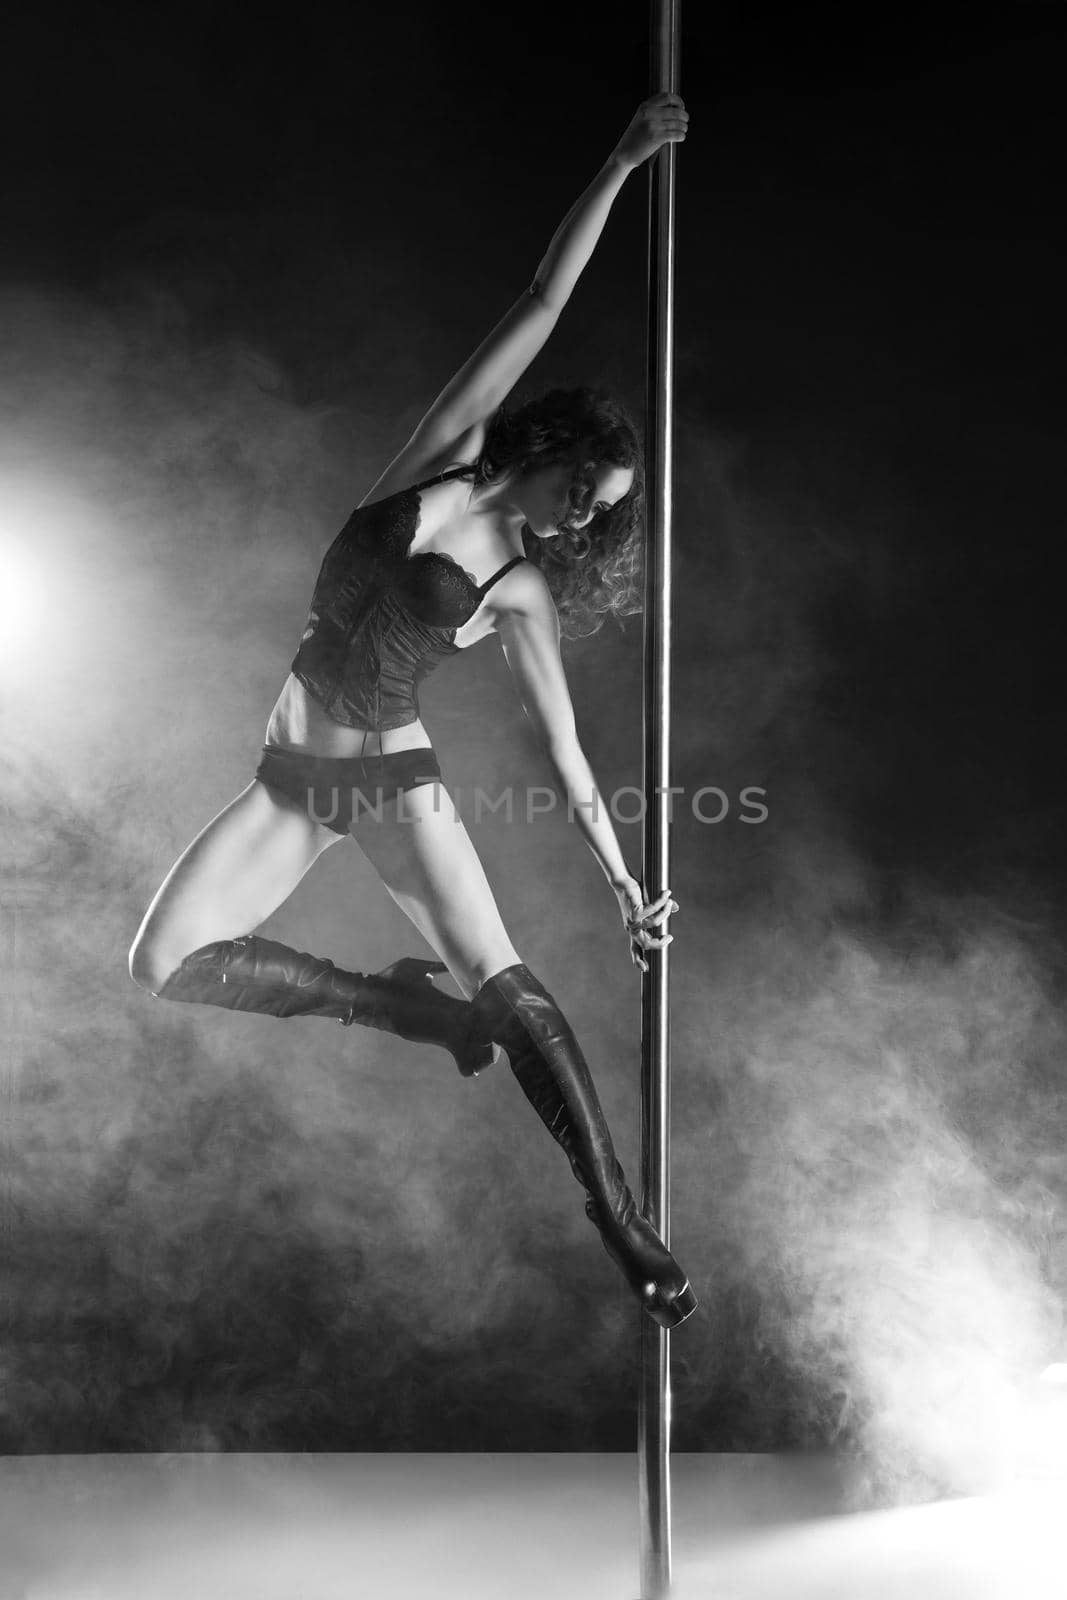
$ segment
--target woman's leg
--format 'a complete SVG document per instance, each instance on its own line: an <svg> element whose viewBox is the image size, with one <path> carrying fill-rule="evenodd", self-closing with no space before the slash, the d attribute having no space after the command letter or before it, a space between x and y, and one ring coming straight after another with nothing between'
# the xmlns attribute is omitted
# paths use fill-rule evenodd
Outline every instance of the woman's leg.
<svg viewBox="0 0 1067 1600"><path fill-rule="evenodd" d="M406 790L400 797L398 815L367 814L352 825L351 834L374 867L390 895L445 962L463 993L470 998L491 974L520 960L505 928L477 851L444 783L432 783Z"/></svg>
<svg viewBox="0 0 1067 1600"><path fill-rule="evenodd" d="M176 861L150 904L130 951L130 975L143 987L156 994L186 956L211 942L244 936L260 925L290 896L320 853L343 837L312 821L300 807L255 779L207 825Z"/></svg>
<svg viewBox="0 0 1067 1600"><path fill-rule="evenodd" d="M507 934L477 853L444 785L423 785L401 796L401 815L395 823L365 819L352 831L396 902L443 957L467 996L483 1036L502 1045L521 1089L569 1160L574 1174L587 1192L586 1212L649 1315L663 1326L676 1326L696 1308L697 1301L682 1270L639 1211L618 1160L589 1069L576 1038L554 998L520 960Z"/></svg>
<svg viewBox="0 0 1067 1600"><path fill-rule="evenodd" d="M434 987L430 974L442 964L404 957L379 974L348 972L326 960L256 935L252 931L286 899L320 853L343 836L310 819L304 805L257 779L212 821L180 857L151 904L130 953L130 971L135 980L163 999L208 1004L283 1018L312 1014L369 1026L415 1041L440 1045L451 1053L462 1076L474 1076L494 1060L493 1047L473 1036L471 1007Z"/></svg>

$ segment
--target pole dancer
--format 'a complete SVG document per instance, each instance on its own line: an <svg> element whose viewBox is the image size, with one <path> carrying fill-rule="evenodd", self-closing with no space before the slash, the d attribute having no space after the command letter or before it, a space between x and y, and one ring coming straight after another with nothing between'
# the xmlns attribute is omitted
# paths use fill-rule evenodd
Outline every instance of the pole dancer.
<svg viewBox="0 0 1067 1600"><path fill-rule="evenodd" d="M647 543L644 631L643 757L646 804L643 845L643 883L670 882L670 772L674 255L675 148L668 142L650 163L645 463ZM671 1590L670 1329L645 1322L642 1329L638 1429L638 1475L642 1600L662 1600ZM669 949L664 945L642 977L641 1210L669 1247L670 1239L670 1060ZM677 95L681 0L650 0L651 90Z"/></svg>
<svg viewBox="0 0 1067 1600"><path fill-rule="evenodd" d="M531 284L434 401L405 446L371 488L324 555L301 642L268 723L261 759L251 783L204 828L174 864L149 906L130 952L131 977L157 997L285 1017L317 1014L445 1047L465 1077L488 1067L502 1047L514 1075L586 1191L585 1211L647 1314L663 1328L679 1325L698 1304L686 1275L639 1209L618 1160L585 1057L559 1005L511 944L473 842L457 814L418 709L418 683L443 660L495 633L569 807L617 899L637 967L671 938L662 927L676 905L667 887L651 902L627 865L580 743L559 648L561 632L591 634L608 614L632 612L642 510L641 446L625 410L600 390L559 388L509 410L503 402L548 339L599 239L613 203L630 174L663 146L684 139L689 115L677 95L659 93L642 102L611 154L559 225ZM401 958L377 973L351 972L254 932L286 900L319 855L351 833L386 888L441 959ZM445 995L431 979L447 968L466 998Z"/></svg>

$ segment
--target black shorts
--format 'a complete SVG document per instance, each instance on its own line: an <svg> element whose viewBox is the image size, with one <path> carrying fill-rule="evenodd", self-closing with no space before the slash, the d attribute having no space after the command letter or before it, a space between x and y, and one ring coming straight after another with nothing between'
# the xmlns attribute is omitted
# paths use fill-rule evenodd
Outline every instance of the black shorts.
<svg viewBox="0 0 1067 1600"><path fill-rule="evenodd" d="M341 835L348 833L352 823L370 810L382 817L386 806L406 790L442 779L436 754L430 746L359 758L326 758L269 745L265 747L255 775L260 781L301 804L311 818Z"/></svg>

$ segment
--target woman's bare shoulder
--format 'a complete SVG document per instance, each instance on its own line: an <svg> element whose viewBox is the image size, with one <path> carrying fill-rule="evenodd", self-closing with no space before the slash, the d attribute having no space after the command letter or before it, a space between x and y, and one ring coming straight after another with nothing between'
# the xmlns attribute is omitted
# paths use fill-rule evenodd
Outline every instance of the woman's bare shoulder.
<svg viewBox="0 0 1067 1600"><path fill-rule="evenodd" d="M516 565L500 579L491 592L495 622L499 626L517 618L527 618L554 624L557 617L556 607L548 582L540 568L527 558Z"/></svg>
<svg viewBox="0 0 1067 1600"><path fill-rule="evenodd" d="M422 438L418 429L359 503L362 508L398 493L450 467L473 463L478 458L484 443L486 424L484 419L444 445L438 440Z"/></svg>

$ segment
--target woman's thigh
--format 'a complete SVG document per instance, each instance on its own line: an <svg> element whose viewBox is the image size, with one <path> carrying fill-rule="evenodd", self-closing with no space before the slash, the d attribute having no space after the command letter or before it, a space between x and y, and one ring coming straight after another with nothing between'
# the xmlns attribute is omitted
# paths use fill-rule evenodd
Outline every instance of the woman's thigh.
<svg viewBox="0 0 1067 1600"><path fill-rule="evenodd" d="M135 980L155 992L188 954L210 942L244 936L261 924L292 892L320 853L341 837L310 819L300 806L255 780L214 818L189 845L171 869L151 903L130 952L130 971Z"/></svg>
<svg viewBox="0 0 1067 1600"><path fill-rule="evenodd" d="M521 960L509 938L479 856L444 784L433 782L402 793L395 818L378 818L377 812L360 819L350 831L393 898L444 961L468 999L489 976Z"/></svg>

